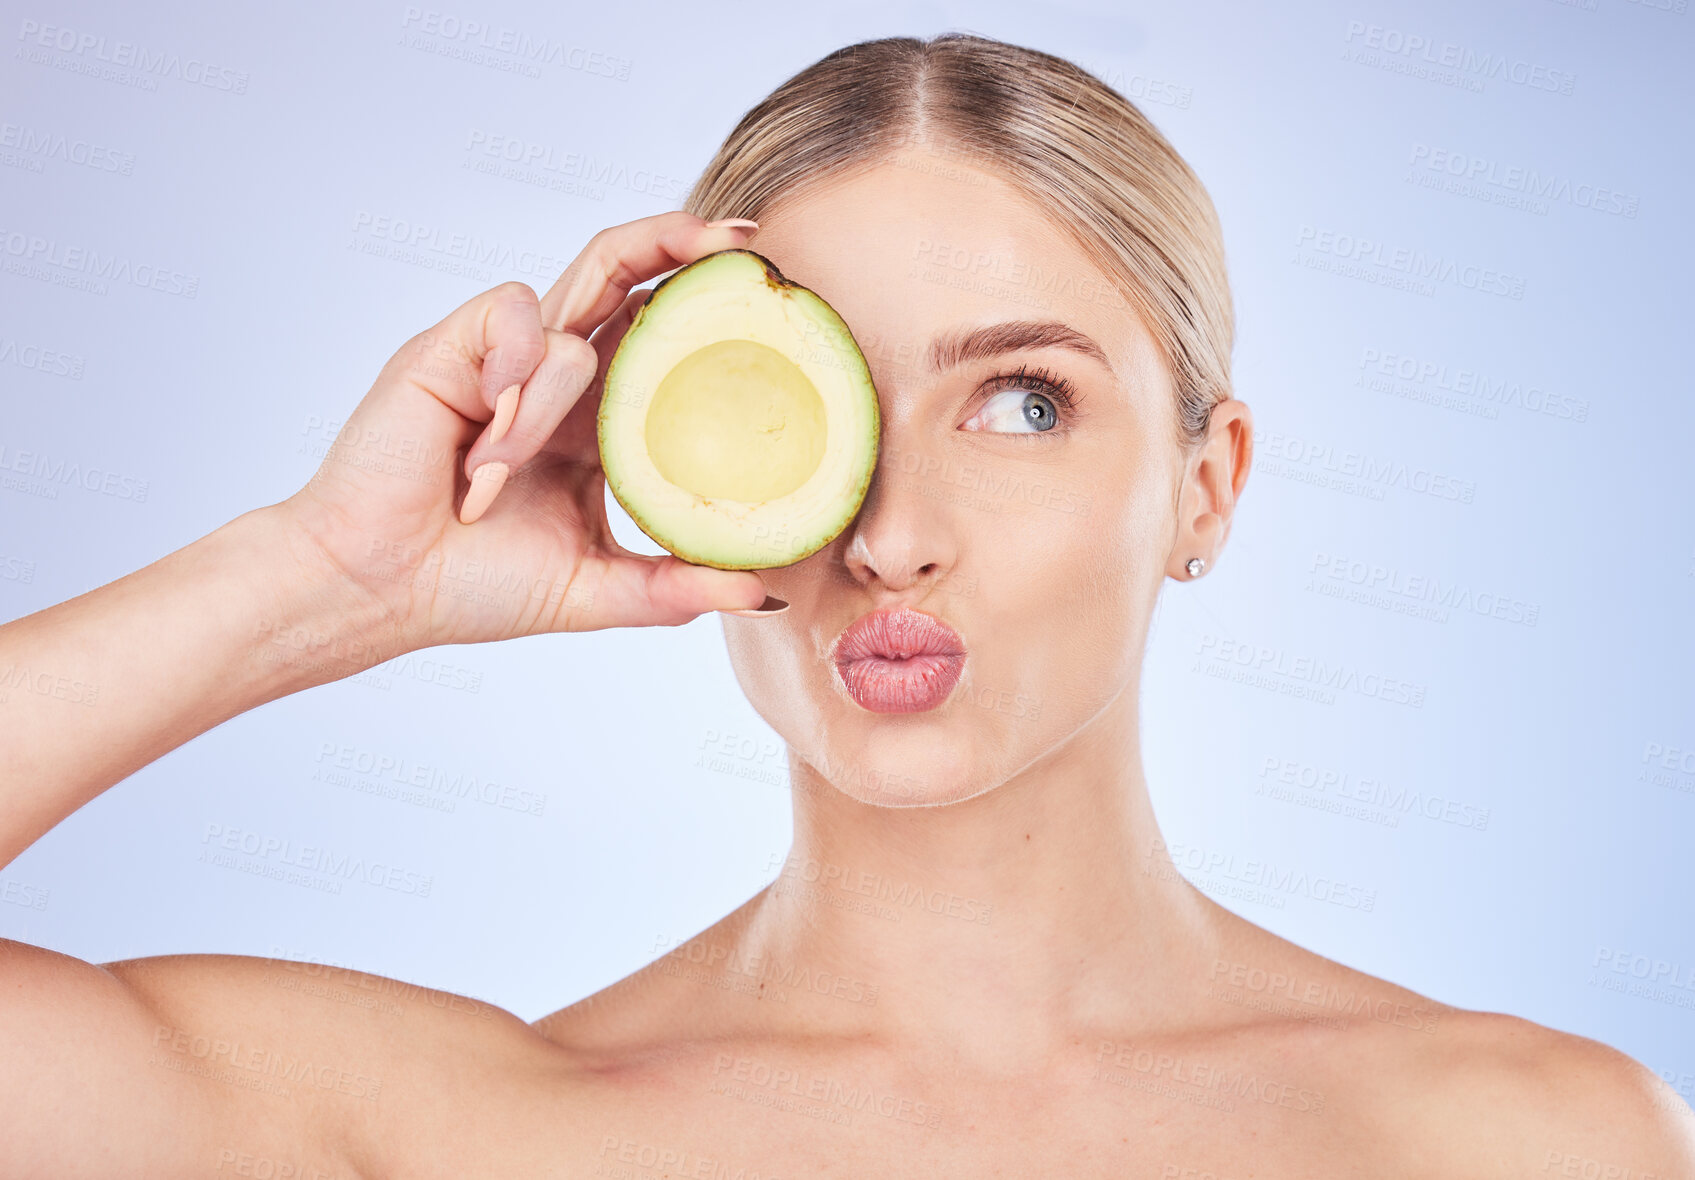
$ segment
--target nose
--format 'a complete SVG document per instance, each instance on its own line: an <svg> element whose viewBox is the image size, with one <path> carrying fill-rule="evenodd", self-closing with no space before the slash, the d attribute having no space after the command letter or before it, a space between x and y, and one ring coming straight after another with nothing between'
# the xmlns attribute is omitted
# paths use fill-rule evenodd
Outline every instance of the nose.
<svg viewBox="0 0 1695 1180"><path fill-rule="evenodd" d="M885 432L876 470L859 513L846 532L847 541L843 559L849 573L861 587L898 592L930 587L948 576L958 560L958 536L956 514L939 494L945 487L946 457L932 454L926 456L890 437L885 419Z"/></svg>

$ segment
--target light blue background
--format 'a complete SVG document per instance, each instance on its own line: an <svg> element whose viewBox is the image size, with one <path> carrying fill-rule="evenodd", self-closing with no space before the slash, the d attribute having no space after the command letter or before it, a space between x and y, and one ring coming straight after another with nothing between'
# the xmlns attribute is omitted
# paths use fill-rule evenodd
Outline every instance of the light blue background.
<svg viewBox="0 0 1695 1180"><path fill-rule="evenodd" d="M456 57L466 42L422 33L405 5L296 5L259 14L183 4L4 4L0 82L0 470L26 451L116 475L115 494L10 479L0 490L0 615L13 618L112 580L303 484L332 432L398 345L476 292L513 277L543 288L598 228L672 207L738 117L782 79L837 46L871 36L962 28L1072 56L1139 100L1209 185L1225 224L1240 325L1236 390L1255 410L1261 450L1222 563L1197 584L1166 586L1146 668L1146 760L1166 838L1181 849L1321 873L1372 892L1370 913L1297 896L1245 901L1226 873L1194 876L1227 905L1305 946L1454 1004L1514 1013L1619 1046L1695 1095L1695 986L1632 995L1604 961L1691 980L1695 942L1686 874L1695 802L1695 530L1690 511L1690 125L1695 16L1627 0L1409 3L1102 3L634 7L510 3L426 10L564 44L567 62L529 75ZM614 981L731 909L773 877L790 835L781 747L736 689L715 616L687 626L451 648L260 708L173 752L74 815L6 870L0 932L96 961L185 950L287 955L336 961L485 998L533 1019ZM433 879L428 899L349 882L334 896L200 863L209 823L378 858ZM443 813L353 791L316 777L347 746L545 794L541 817L465 800ZM1328 595L1322 554L1535 607L1534 626L1461 608L1436 621ZM1206 655L1320 663L1419 685L1419 708L1342 690L1330 704L1207 673ZM362 216L394 218L512 246L515 265L469 276L360 252ZM96 75L97 51L40 49L29 33L46 24L212 64L226 89L153 75L151 90ZM194 298L115 280L96 293L18 269L34 237L192 276ZM558 191L466 167L495 135L581 157ZM1538 209L1486 179L1474 195L1421 186L1440 150L1498 178L1531 169L1556 187ZM1436 803L1350 816L1339 785L1266 793L1285 763ZM113 172L25 148L63 136L128 165ZM1465 371L1566 416L1463 391L1432 405ZM1422 291L1395 287L1396 257L1454 271ZM1358 273L1338 273L1340 239L1377 243ZM1465 86L1408 72L1448 52ZM1475 291L1461 280L1487 267L1522 297ZM1391 475L1337 485L1349 455ZM1470 502L1418 491L1436 475Z"/></svg>

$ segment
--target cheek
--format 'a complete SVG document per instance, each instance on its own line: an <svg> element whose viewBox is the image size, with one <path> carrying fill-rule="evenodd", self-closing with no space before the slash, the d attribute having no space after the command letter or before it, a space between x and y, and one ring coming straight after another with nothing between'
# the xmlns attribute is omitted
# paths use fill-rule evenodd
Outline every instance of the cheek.
<svg viewBox="0 0 1695 1180"><path fill-rule="evenodd" d="M787 615L761 620L727 617L724 624L727 651L739 685L750 703L779 733L794 733L784 722L799 724L816 711L810 702L829 686L820 683L829 669L824 659L813 654L813 644L797 625L786 620L806 604L786 595L774 582L769 584L772 592L795 603Z"/></svg>
<svg viewBox="0 0 1695 1180"><path fill-rule="evenodd" d="M1090 717L1136 674L1151 601L1161 578L1167 549L1169 507L1161 504L1153 481L1136 481L1134 486L1103 484L1079 511L1043 510L985 525L975 545L983 560L976 601L966 606L978 629L972 690L974 703L1017 711L1017 704L1004 704L1007 693L1041 703L1039 712L1061 726L1074 711Z"/></svg>

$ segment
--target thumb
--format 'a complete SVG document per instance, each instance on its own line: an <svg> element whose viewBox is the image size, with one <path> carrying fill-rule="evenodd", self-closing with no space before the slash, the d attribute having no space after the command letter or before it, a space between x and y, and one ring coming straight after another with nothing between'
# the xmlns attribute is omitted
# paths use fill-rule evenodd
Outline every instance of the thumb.
<svg viewBox="0 0 1695 1180"><path fill-rule="evenodd" d="M715 611L751 617L766 617L788 609L788 602L768 594L763 580L753 571L731 571L696 565L673 557L668 564L670 568L665 570L668 596L674 596L675 605L696 613Z"/></svg>

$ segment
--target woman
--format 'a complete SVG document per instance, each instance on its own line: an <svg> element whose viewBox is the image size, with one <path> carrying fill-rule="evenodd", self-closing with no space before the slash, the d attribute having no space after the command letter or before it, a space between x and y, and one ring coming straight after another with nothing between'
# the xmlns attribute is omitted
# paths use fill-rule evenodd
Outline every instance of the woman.
<svg viewBox="0 0 1695 1180"><path fill-rule="evenodd" d="M1695 1175L1695 1119L1648 1070L1607 1047L1506 1016L1456 1010L1308 953L1222 909L1177 875L1150 808L1138 742L1139 668L1163 579L1200 577L1218 561L1251 461L1252 417L1228 386L1232 319L1217 219L1196 177L1136 109L1069 62L990 40L955 36L853 45L802 71L746 116L699 180L686 209L603 230L544 296L513 282L477 296L395 354L309 485L112 584L0 628L0 665L39 668L98 691L98 709L28 688L6 702L0 842L6 863L81 803L194 736L254 706L430 645L685 621L721 610L738 683L789 746L796 836L778 881L695 939L616 985L532 1024L477 1002L349 971L322 971L238 956L168 956L95 966L34 947L5 944L0 1174L7 1176L579 1176L1030 1175L1171 1177ZM883 419L881 464L858 517L829 546L798 564L755 575L630 554L610 538L594 431L603 367L646 293L635 286L707 253L747 245L820 294L853 326L875 376ZM489 562L551 592L469 601L435 593L409 571L425 562ZM309 656L267 641L280 627L317 636ZM925 898L889 923L876 905L894 895Z"/></svg>

